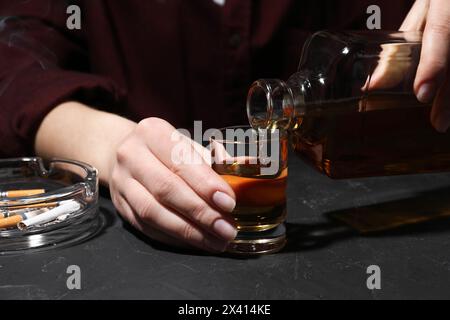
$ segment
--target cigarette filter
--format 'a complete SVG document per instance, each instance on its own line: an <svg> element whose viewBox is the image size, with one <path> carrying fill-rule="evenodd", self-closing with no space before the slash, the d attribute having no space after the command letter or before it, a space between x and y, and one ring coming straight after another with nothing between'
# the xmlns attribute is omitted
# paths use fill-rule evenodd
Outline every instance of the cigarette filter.
<svg viewBox="0 0 450 320"><path fill-rule="evenodd" d="M34 204L22 205L11 207L10 208L1 210L1 212L10 211L14 211L20 209L27 209L46 208L52 208L57 206L59 204L56 202L50 202L48 203L40 203Z"/></svg>
<svg viewBox="0 0 450 320"><path fill-rule="evenodd" d="M17 223L17 227L21 230L25 230L31 226L43 224L52 221L56 219L61 215L70 214L79 210L81 207L80 203L74 200L70 200L66 201L62 201L59 206L46 212L41 214L19 222Z"/></svg>
<svg viewBox="0 0 450 320"><path fill-rule="evenodd" d="M29 205L23 205L11 207L7 209L0 209L0 219L8 217L24 212L41 208L45 208L48 209L56 207L59 204L56 202L53 202L49 203L41 203Z"/></svg>
<svg viewBox="0 0 450 320"><path fill-rule="evenodd" d="M37 210L21 210L22 212L16 214L6 218L0 219L0 229L2 229L16 227L18 223L24 220L31 218L40 214L44 212L48 211L48 209L41 209Z"/></svg>
<svg viewBox="0 0 450 320"><path fill-rule="evenodd" d="M0 197L14 198L17 197L23 197L35 195L45 193L45 189L31 189L25 190L12 190L0 192Z"/></svg>
<svg viewBox="0 0 450 320"><path fill-rule="evenodd" d="M35 211L37 209L30 208L28 209L8 210L6 210L0 211L0 219L11 217L13 216L22 214L27 213L31 211Z"/></svg>

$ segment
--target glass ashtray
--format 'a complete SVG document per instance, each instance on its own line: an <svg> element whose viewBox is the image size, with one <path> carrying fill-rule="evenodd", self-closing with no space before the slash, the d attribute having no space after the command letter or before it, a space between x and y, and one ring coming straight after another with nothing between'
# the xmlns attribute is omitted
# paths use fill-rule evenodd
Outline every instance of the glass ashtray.
<svg viewBox="0 0 450 320"><path fill-rule="evenodd" d="M71 245L86 240L94 235L101 229L103 222L98 210L98 177L96 169L86 164L72 160L54 159L47 161L37 157L0 160L0 222L5 218L15 217L13 221L23 219L17 225L0 228L0 255L44 250ZM38 194L27 195L23 190L40 190ZM44 217L40 212L46 213L47 219L28 219L34 216ZM66 208L65 204L72 204L72 210L66 212L62 211ZM30 225L20 228L20 224L28 221ZM51 213L59 215L49 219ZM60 207L58 213L54 209Z"/></svg>

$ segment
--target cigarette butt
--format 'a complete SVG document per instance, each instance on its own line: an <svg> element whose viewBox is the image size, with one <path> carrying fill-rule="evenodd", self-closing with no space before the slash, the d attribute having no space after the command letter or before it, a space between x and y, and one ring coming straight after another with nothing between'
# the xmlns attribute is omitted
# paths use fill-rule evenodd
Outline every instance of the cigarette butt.
<svg viewBox="0 0 450 320"><path fill-rule="evenodd" d="M16 227L18 223L24 220L38 215L44 212L48 211L48 209L41 209L39 210L33 210L10 216L6 218L0 219L0 229Z"/></svg>
<svg viewBox="0 0 450 320"><path fill-rule="evenodd" d="M14 216L6 218L0 220L0 228L8 228L15 227L17 224L23 220L23 217L21 215L17 215L15 216Z"/></svg>
<svg viewBox="0 0 450 320"><path fill-rule="evenodd" d="M80 203L74 200L69 200L67 201L62 201L59 206L44 213L35 216L17 223L17 227L21 230L25 230L31 226L43 224L54 220L58 218L59 216L72 213L78 211L81 207Z"/></svg>
<svg viewBox="0 0 450 320"><path fill-rule="evenodd" d="M7 209L1 209L0 212L0 219L6 218L15 215L20 214L31 211L37 209L50 209L55 207L59 204L56 202L52 202L50 203L42 203L30 205L24 205L12 207L10 207Z"/></svg>
<svg viewBox="0 0 450 320"><path fill-rule="evenodd" d="M41 194L44 193L45 193L45 189L30 189L26 190L12 190L1 192L0 195L2 197L12 198L19 197L23 197Z"/></svg>
<svg viewBox="0 0 450 320"><path fill-rule="evenodd" d="M67 219L70 215L71 214L62 214L64 215L58 216L56 220L60 222L61 222Z"/></svg>
<svg viewBox="0 0 450 320"><path fill-rule="evenodd" d="M0 213L0 219L7 218L12 216L19 215L36 209L18 209L20 210L15 210L5 211Z"/></svg>
<svg viewBox="0 0 450 320"><path fill-rule="evenodd" d="M5 211L0 213L0 219L3 218L5 218L17 215L21 215L26 214L31 212L35 212L39 210L41 211L43 210L47 211L50 209L47 207L43 208L33 208L17 209Z"/></svg>
<svg viewBox="0 0 450 320"><path fill-rule="evenodd" d="M19 209L23 209L42 208L52 208L57 206L59 204L56 202L51 202L47 203L42 203L27 205L23 205L11 207L7 210L10 211Z"/></svg>

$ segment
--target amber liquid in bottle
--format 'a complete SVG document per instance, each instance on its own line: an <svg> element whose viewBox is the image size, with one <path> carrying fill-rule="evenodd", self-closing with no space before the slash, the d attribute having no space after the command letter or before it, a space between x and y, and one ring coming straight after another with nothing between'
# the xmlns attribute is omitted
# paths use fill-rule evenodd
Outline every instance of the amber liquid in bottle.
<svg viewBox="0 0 450 320"><path fill-rule="evenodd" d="M303 158L313 164L316 168L333 178L345 178L445 171L450 170L450 133L445 134L437 132L430 123L431 106L420 104L412 94L379 94L358 100L351 100L338 103L323 104L319 106L312 105L307 108L314 111L296 119L297 123L291 133L291 139L294 150Z"/></svg>

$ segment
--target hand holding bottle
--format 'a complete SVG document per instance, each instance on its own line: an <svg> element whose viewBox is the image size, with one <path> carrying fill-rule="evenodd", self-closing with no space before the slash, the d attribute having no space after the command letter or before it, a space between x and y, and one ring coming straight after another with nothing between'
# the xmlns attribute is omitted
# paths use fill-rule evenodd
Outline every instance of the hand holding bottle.
<svg viewBox="0 0 450 320"><path fill-rule="evenodd" d="M449 69L450 47L450 4L448 0L417 0L399 30L406 31L424 31L422 49L420 61L414 85L414 89L418 99L422 102L427 103L433 102L433 107L431 115L431 121L433 125L438 131L446 132L450 125L450 74Z"/></svg>

